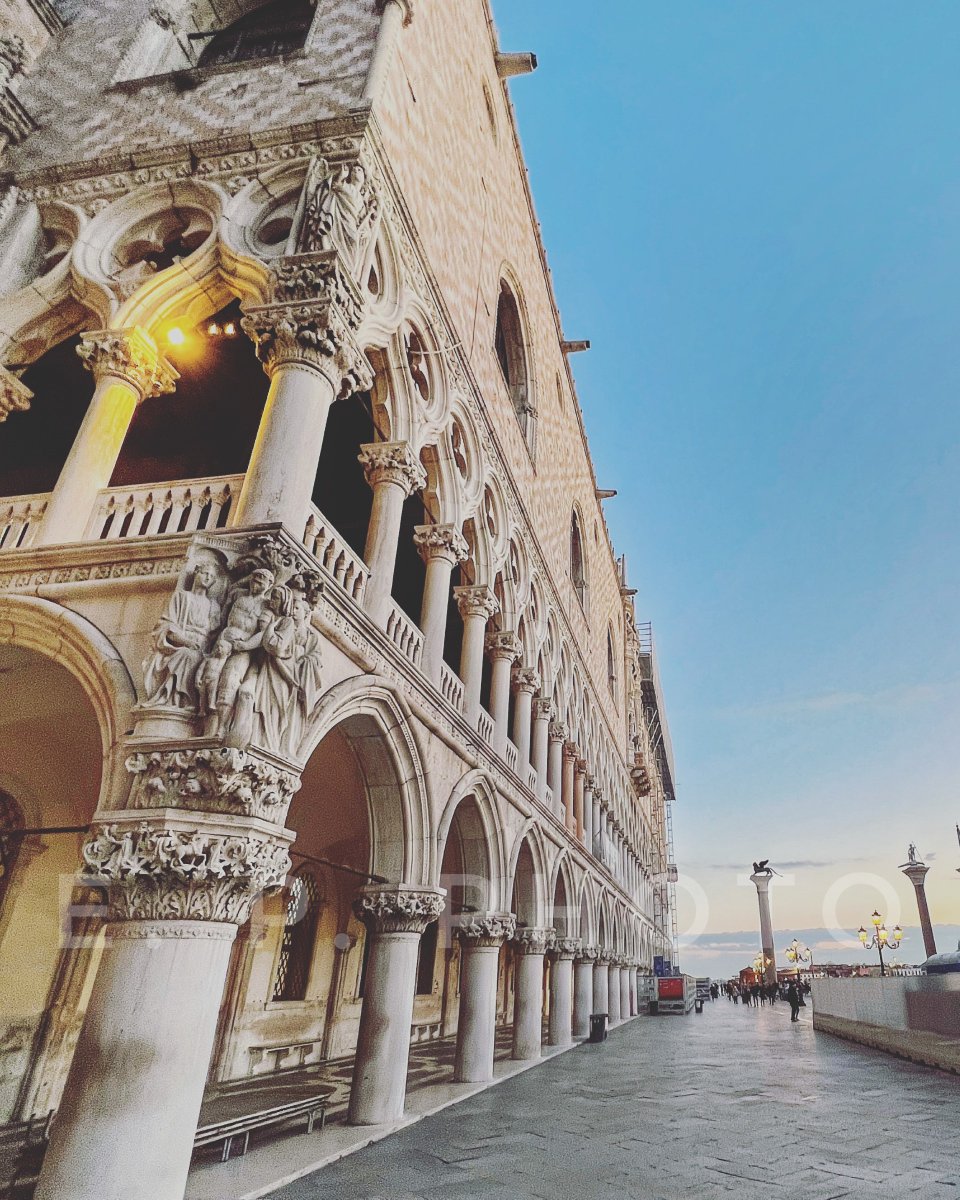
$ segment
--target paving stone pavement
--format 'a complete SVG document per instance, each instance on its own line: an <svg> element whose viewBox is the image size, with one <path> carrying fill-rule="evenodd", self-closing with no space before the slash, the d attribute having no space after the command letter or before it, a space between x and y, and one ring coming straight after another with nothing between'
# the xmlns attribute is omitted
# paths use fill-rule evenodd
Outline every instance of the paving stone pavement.
<svg viewBox="0 0 960 1200"><path fill-rule="evenodd" d="M701 1016L640 1018L613 1030L603 1046L583 1046L444 1111L274 1193L273 1200L579 1200L663 1200L782 1196L807 1200L923 1196L924 1200L960 1200L956 1142L960 1117L960 1079L812 1032L809 1010L792 1026L786 1004L754 1010L717 1000Z"/></svg>

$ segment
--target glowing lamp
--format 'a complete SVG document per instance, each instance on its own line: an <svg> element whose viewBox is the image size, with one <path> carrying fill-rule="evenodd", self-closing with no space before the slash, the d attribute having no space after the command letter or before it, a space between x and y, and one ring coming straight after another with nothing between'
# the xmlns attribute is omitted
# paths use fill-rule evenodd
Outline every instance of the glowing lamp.
<svg viewBox="0 0 960 1200"><path fill-rule="evenodd" d="M184 332L181 328L174 326L167 331L166 337L169 344L175 346L183 345L186 341L186 336Z"/></svg>
<svg viewBox="0 0 960 1200"><path fill-rule="evenodd" d="M224 335L228 337L234 337L237 331L236 326L232 321L224 325L223 330Z"/></svg>
<svg viewBox="0 0 960 1200"><path fill-rule="evenodd" d="M208 325L207 332L210 337L216 337L220 335L221 331L221 327L215 322L213 322Z"/></svg>
<svg viewBox="0 0 960 1200"><path fill-rule="evenodd" d="M898 941L902 940L903 934L903 930L898 924L893 931L893 935L894 939Z"/></svg>
<svg viewBox="0 0 960 1200"><path fill-rule="evenodd" d="M862 925L858 932L859 938L864 945L866 945L868 939L868 935L866 930Z"/></svg>
<svg viewBox="0 0 960 1200"><path fill-rule="evenodd" d="M872 922L875 928L881 926L882 922L882 918L878 911L874 910L871 917Z"/></svg>

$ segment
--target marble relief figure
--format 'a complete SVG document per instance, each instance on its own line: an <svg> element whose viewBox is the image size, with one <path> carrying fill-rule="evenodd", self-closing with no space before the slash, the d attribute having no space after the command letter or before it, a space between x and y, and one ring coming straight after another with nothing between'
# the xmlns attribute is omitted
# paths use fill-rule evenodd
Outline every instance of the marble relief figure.
<svg viewBox="0 0 960 1200"><path fill-rule="evenodd" d="M189 709L197 705L197 676L221 620L221 606L211 593L218 582L218 570L212 562L202 561L196 565L188 588L177 589L164 616L153 633L154 653L145 666L144 681L149 704Z"/></svg>
<svg viewBox="0 0 960 1200"><path fill-rule="evenodd" d="M342 164L332 168L322 157L314 160L307 180L306 193L309 198L304 215L302 247L306 251L338 250L349 270L357 269L379 212L379 201L362 164L358 162Z"/></svg>

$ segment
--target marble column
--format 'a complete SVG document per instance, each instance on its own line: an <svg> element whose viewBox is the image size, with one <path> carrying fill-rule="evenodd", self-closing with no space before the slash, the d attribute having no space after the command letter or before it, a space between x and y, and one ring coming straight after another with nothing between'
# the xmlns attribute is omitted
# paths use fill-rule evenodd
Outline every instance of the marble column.
<svg viewBox="0 0 960 1200"><path fill-rule="evenodd" d="M178 374L160 354L154 341L143 329L137 328L121 330L104 330L83 334L78 354L96 379L96 388L69 453L48 501L46 511L34 542L35 547L81 540L92 517L99 491L108 486L136 408L140 402L174 391Z"/></svg>
<svg viewBox="0 0 960 1200"><path fill-rule="evenodd" d="M581 940L557 935L549 951L550 967L550 1005L548 1029L548 1043L553 1046L563 1046L571 1044L573 1037L573 962L581 947Z"/></svg>
<svg viewBox="0 0 960 1200"><path fill-rule="evenodd" d="M500 948L505 940L513 936L516 926L516 916L506 913L491 913L462 918L455 932L461 944L460 997L454 1078L458 1082L486 1082L493 1078L495 1043L497 991Z"/></svg>
<svg viewBox="0 0 960 1200"><path fill-rule="evenodd" d="M371 388L374 373L354 338L364 304L359 289L334 250L281 258L273 264L275 282L273 303L247 307L240 326L254 341L271 383L232 524L239 526L281 522L299 539L304 535L329 409L338 396Z"/></svg>
<svg viewBox="0 0 960 1200"><path fill-rule="evenodd" d="M925 878L929 869L923 861L916 860L914 847L910 846L911 860L901 866L900 870L910 881L914 887L926 955L928 958L937 953L936 943L928 904L925 892Z"/></svg>
<svg viewBox="0 0 960 1200"><path fill-rule="evenodd" d="M363 888L354 904L355 915L364 923L370 943L348 1115L350 1125L376 1125L399 1120L403 1115L419 946L421 935L429 923L439 918L444 906L444 890L402 886L373 885Z"/></svg>
<svg viewBox="0 0 960 1200"><path fill-rule="evenodd" d="M463 634L461 654L460 676L463 683L464 715L469 723L475 727L479 716L485 634L487 623L491 617L499 611L499 604L492 590L485 585L455 587L454 592L463 622Z"/></svg>
<svg viewBox="0 0 960 1200"><path fill-rule="evenodd" d="M492 664L490 698L491 716L494 722L493 748L502 757L505 752L508 734L510 688L512 667L522 652L522 646L514 631L493 631L486 634L485 648Z"/></svg>
<svg viewBox="0 0 960 1200"><path fill-rule="evenodd" d="M640 1009L638 987L638 983L639 963L633 959L630 970L631 1006L631 1015L635 1016L639 1015Z"/></svg>
<svg viewBox="0 0 960 1200"><path fill-rule="evenodd" d="M540 799L545 802L548 783L548 735L553 711L551 699L539 695L534 699L532 707L532 762L537 774L537 789Z"/></svg>
<svg viewBox="0 0 960 1200"><path fill-rule="evenodd" d="M555 938L553 929L527 927L517 930L510 944L515 956L515 984L512 1059L527 1060L539 1057L541 1052L542 1034L544 968L544 954Z"/></svg>
<svg viewBox="0 0 960 1200"><path fill-rule="evenodd" d="M593 984L593 1014L609 1013L609 974L610 958L609 953L600 947L597 956L594 961Z"/></svg>
<svg viewBox="0 0 960 1200"><path fill-rule="evenodd" d="M389 612L404 501L415 491L421 490L426 485L427 475L409 442L381 442L361 445L358 460L363 467L366 480L373 492L373 501L363 557L370 572L364 596L364 606L377 625L385 626Z"/></svg>
<svg viewBox="0 0 960 1200"><path fill-rule="evenodd" d="M620 963L619 957L613 956L610 960L607 968L608 972L608 1002L609 1022L611 1026L621 1020Z"/></svg>
<svg viewBox="0 0 960 1200"><path fill-rule="evenodd" d="M590 1017L594 1010L594 979L597 950L595 946L584 944L576 956L574 968L574 993L572 1031L574 1038L586 1038L590 1031Z"/></svg>
<svg viewBox="0 0 960 1200"><path fill-rule="evenodd" d="M583 809L584 830L583 837L584 845L588 853L593 853L593 843L595 826L594 819L594 792L596 781L593 775L587 774L584 782Z"/></svg>
<svg viewBox="0 0 960 1200"><path fill-rule="evenodd" d="M563 807L563 821L568 833L574 834L576 830L573 818L573 783L577 758L579 751L573 742L565 742L563 749L563 773L561 777L561 800Z"/></svg>
<svg viewBox="0 0 960 1200"><path fill-rule="evenodd" d="M628 959L622 959L620 966L620 1008L621 1020L626 1020L634 1015L631 1003L630 972L630 963Z"/></svg>
<svg viewBox="0 0 960 1200"><path fill-rule="evenodd" d="M566 727L558 721L551 720L549 726L548 779L548 783L552 796L552 808L554 812L562 813L563 750L567 735Z"/></svg>
<svg viewBox="0 0 960 1200"><path fill-rule="evenodd" d="M518 770L522 780L526 780L528 766L531 762L531 728L533 696L540 686L540 675L533 669L521 666L515 666L512 673L512 682L515 698L513 732L513 739L518 751Z"/></svg>
<svg viewBox="0 0 960 1200"><path fill-rule="evenodd" d="M749 877L757 889L759 909L762 953L765 960L765 983L769 985L776 984L777 980L772 918L770 909L769 888L772 874L763 872L756 872Z"/></svg>
<svg viewBox="0 0 960 1200"><path fill-rule="evenodd" d="M582 843L585 839L585 787L587 772L586 760L582 758L576 758L574 766L573 815L576 836Z"/></svg>
<svg viewBox="0 0 960 1200"><path fill-rule="evenodd" d="M263 818L176 810L192 749L181 748L170 756L158 754L150 774L168 788L163 800L172 807L154 808L142 788L128 810L110 812L108 821L95 824L83 849L84 881L100 880L109 891L109 919L104 931L104 946L36 1191L37 1200L182 1200L235 932L260 892L280 886L290 866L288 847L293 834ZM287 800L272 808L283 818L296 778L251 755L260 779L251 802L261 812L270 773ZM222 773L213 766L206 776L217 796ZM136 756L128 760L129 771L140 770ZM172 757L182 765L171 771Z"/></svg>
<svg viewBox="0 0 960 1200"><path fill-rule="evenodd" d="M443 659L451 578L454 567L469 556L469 548L460 530L454 524L442 525L425 525L416 527L414 541L426 567L420 625L424 638L421 665L424 675L435 683L439 681Z"/></svg>

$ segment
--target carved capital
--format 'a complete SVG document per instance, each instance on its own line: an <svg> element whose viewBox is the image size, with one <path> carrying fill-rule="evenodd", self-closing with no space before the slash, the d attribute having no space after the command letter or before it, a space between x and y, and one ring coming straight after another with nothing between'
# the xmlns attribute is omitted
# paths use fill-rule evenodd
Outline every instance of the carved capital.
<svg viewBox="0 0 960 1200"><path fill-rule="evenodd" d="M492 660L504 659L512 663L516 661L522 653L522 644L516 634L511 631L492 631L485 636L485 649Z"/></svg>
<svg viewBox="0 0 960 1200"><path fill-rule="evenodd" d="M281 886L290 866L288 847L293 835L260 822L254 827L244 823L189 821L166 810L155 821L133 820L127 815L116 813L117 820L95 825L82 853L88 877L108 883L112 913L115 920L244 922L256 897Z"/></svg>
<svg viewBox="0 0 960 1200"><path fill-rule="evenodd" d="M592 792L596 798L597 792L597 780L595 776L588 773L585 782L585 792Z"/></svg>
<svg viewBox="0 0 960 1200"><path fill-rule="evenodd" d="M580 753L579 748L575 742L571 741L566 741L564 745L563 752L564 758L573 760L574 764L578 758Z"/></svg>
<svg viewBox="0 0 960 1200"><path fill-rule="evenodd" d="M599 955L599 950L596 945L584 943L581 946L576 955L577 962L588 963L592 965L597 962Z"/></svg>
<svg viewBox="0 0 960 1200"><path fill-rule="evenodd" d="M458 527L452 524L444 525L436 524L415 526L414 542L423 560L428 563L431 559L446 559L452 566L469 558L469 546Z"/></svg>
<svg viewBox="0 0 960 1200"><path fill-rule="evenodd" d="M510 941L511 946L516 954L525 955L543 955L553 944L557 933L551 928L543 928L526 927L517 929Z"/></svg>
<svg viewBox="0 0 960 1200"><path fill-rule="evenodd" d="M516 917L513 913L492 912L484 914L474 914L464 915L459 919L456 929L456 937L470 947L499 947L505 941L513 937L516 929Z"/></svg>
<svg viewBox="0 0 960 1200"><path fill-rule="evenodd" d="M582 945L581 939L577 938L557 936L549 950L550 957L554 960L570 960L581 957Z"/></svg>
<svg viewBox="0 0 960 1200"><path fill-rule="evenodd" d="M583 758L577 758L575 762L575 773L578 775L582 775L586 777L587 773L587 760Z"/></svg>
<svg viewBox="0 0 960 1200"><path fill-rule="evenodd" d="M131 329L93 331L82 334L77 354L98 381L106 377L114 377L126 383L138 393L141 401L174 391L178 373L160 354L154 341L143 329L135 327Z"/></svg>
<svg viewBox="0 0 960 1200"><path fill-rule="evenodd" d="M274 300L278 303L326 303L338 311L347 326L354 331L359 326L363 313L363 297L354 280L348 272L339 253L334 249L288 256L279 260L273 268L273 286Z"/></svg>
<svg viewBox="0 0 960 1200"><path fill-rule="evenodd" d="M135 809L172 808L260 817L279 825L283 822L293 796L300 786L299 775L274 762L261 752L221 746L195 748L185 747L137 750L126 758L126 769L134 778L128 807Z"/></svg>
<svg viewBox="0 0 960 1200"><path fill-rule="evenodd" d="M534 719L551 721L553 714L553 704L551 698L539 696L534 699L532 707L533 715Z"/></svg>
<svg viewBox="0 0 960 1200"><path fill-rule="evenodd" d="M0 422L5 421L11 412L25 411L29 408L33 393L21 381L15 374L0 366Z"/></svg>
<svg viewBox="0 0 960 1200"><path fill-rule="evenodd" d="M597 947L596 965L608 967L613 962L615 955L611 949L604 947Z"/></svg>
<svg viewBox="0 0 960 1200"><path fill-rule="evenodd" d="M281 303L248 308L240 326L255 342L257 355L269 376L282 366L297 363L312 367L327 378L336 393L342 396L369 389L373 383L373 370L355 339L349 322L337 306L327 300Z"/></svg>
<svg viewBox="0 0 960 1200"><path fill-rule="evenodd" d="M454 589L454 595L462 618L475 617L482 617L487 620L499 611L499 602L491 589L485 585L476 586L461 586Z"/></svg>
<svg viewBox="0 0 960 1200"><path fill-rule="evenodd" d="M366 481L374 490L383 485L393 485L399 487L406 496L423 489L427 482L426 472L408 441L371 443L362 445L357 459L363 467Z"/></svg>
<svg viewBox="0 0 960 1200"><path fill-rule="evenodd" d="M373 885L363 889L353 903L353 908L357 918L363 922L371 933L422 933L428 924L438 919L444 908L446 892L442 889L420 889L402 885L394 887Z"/></svg>
<svg viewBox="0 0 960 1200"><path fill-rule="evenodd" d="M518 666L512 670L512 687L517 692L526 692L533 694L540 688L541 682L538 672L533 668Z"/></svg>
<svg viewBox="0 0 960 1200"><path fill-rule="evenodd" d="M568 735L568 730L565 724L556 720L551 720L548 732L550 741L555 741L566 742Z"/></svg>

